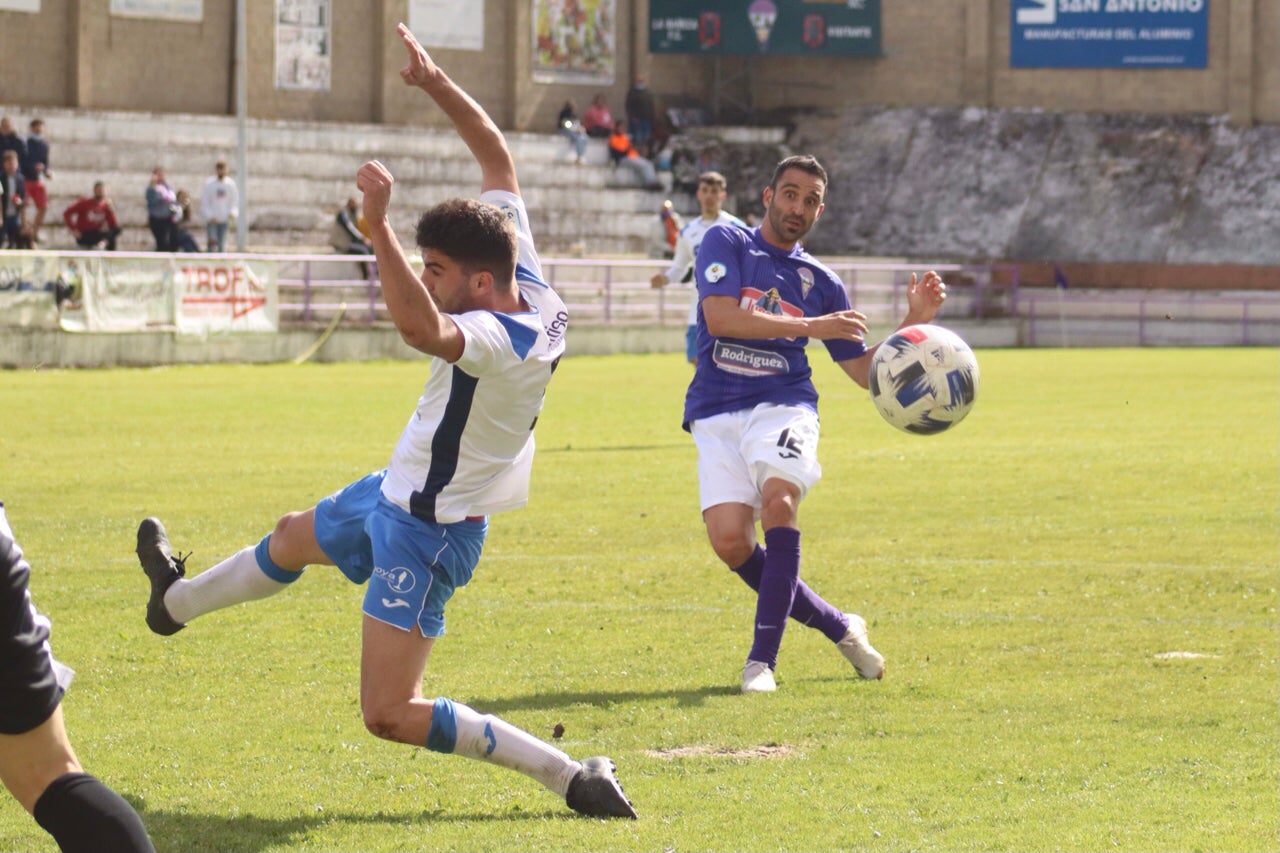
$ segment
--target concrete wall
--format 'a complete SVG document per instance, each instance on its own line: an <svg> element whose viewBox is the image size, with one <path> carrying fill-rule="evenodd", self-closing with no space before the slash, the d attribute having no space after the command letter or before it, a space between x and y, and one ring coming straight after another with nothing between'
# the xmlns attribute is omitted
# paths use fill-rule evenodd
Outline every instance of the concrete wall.
<svg viewBox="0 0 1280 853"><path fill-rule="evenodd" d="M1274 0L1219 0L1210 4L1209 63L1205 70L1076 70L1008 68L1010 0L917 0L882 3L883 57L867 58L734 58L647 54L648 0L617 0L615 81L607 86L533 83L531 0L485 0L485 51L436 50L439 62L508 129L550 131L556 111L567 97L583 108L596 91L603 91L618 112L634 75L645 74L659 97L718 106L731 119L734 112L764 116L806 109L830 111L869 106L1036 108L1054 112L1156 113L1228 116L1234 124L1280 123L1280 5ZM233 113L234 0L203 0L204 19L195 23L112 17L108 0L43 0L39 14L0 11L0 55L5 56L0 102L32 105L213 114ZM443 117L410 96L397 76L404 56L392 27L407 16L407 0L333 0L332 7L332 87L326 92L275 89L273 1L248 2L249 113L257 118L440 124Z"/></svg>

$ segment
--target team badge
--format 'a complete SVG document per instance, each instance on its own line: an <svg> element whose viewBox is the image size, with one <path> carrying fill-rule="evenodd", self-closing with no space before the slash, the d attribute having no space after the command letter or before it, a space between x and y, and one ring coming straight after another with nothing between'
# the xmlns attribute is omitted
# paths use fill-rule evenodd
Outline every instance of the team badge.
<svg viewBox="0 0 1280 853"><path fill-rule="evenodd" d="M807 297L815 283L812 271L806 267L800 267L798 272L801 283L801 291L802 299Z"/></svg>
<svg viewBox="0 0 1280 853"><path fill-rule="evenodd" d="M727 269L722 263L714 262L707 267L704 271L704 277L706 281L713 283L718 281L724 277L727 273Z"/></svg>

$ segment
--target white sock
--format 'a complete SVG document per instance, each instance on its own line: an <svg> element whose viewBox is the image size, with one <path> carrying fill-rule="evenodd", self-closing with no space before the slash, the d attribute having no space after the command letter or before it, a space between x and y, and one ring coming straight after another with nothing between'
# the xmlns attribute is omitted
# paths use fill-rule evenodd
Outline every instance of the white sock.
<svg viewBox="0 0 1280 853"><path fill-rule="evenodd" d="M583 766L563 752L547 743L493 715L482 714L463 704L454 702L452 706L456 721L456 738L453 754L460 755L495 764L517 771L536 780L561 797L566 796L570 782Z"/></svg>
<svg viewBox="0 0 1280 853"><path fill-rule="evenodd" d="M260 566L255 554L256 546L249 546L191 579L179 579L165 593L164 604L173 620L184 624L201 615L236 604L264 598L279 592L289 585L268 576Z"/></svg>

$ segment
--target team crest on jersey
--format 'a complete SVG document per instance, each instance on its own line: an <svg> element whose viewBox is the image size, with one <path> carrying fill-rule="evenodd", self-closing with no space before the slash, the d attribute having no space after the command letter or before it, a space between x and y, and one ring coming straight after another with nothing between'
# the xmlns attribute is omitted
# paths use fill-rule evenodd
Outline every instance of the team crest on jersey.
<svg viewBox="0 0 1280 853"><path fill-rule="evenodd" d="M517 209L513 206L509 204L500 204L499 209L506 217L510 221L519 227L519 214Z"/></svg>
<svg viewBox="0 0 1280 853"><path fill-rule="evenodd" d="M813 273L808 267L799 267L798 274L800 279L801 293L802 299L807 297L814 286L815 282Z"/></svg>
<svg viewBox="0 0 1280 853"><path fill-rule="evenodd" d="M713 283L718 281L724 277L727 273L727 269L722 263L714 262L704 270L704 277L706 281Z"/></svg>

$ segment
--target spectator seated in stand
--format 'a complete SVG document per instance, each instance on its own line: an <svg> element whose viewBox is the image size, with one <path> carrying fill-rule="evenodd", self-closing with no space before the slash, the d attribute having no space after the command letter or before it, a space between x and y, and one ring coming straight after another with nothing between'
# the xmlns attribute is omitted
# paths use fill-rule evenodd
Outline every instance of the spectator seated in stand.
<svg viewBox="0 0 1280 853"><path fill-rule="evenodd" d="M627 169L649 190L661 188L653 162L639 155L627 133L625 120L620 119L615 122L613 134L609 138L609 151L610 157L615 166Z"/></svg>
<svg viewBox="0 0 1280 853"><path fill-rule="evenodd" d="M575 153L574 161L577 165L583 163L588 139L587 135L576 114L575 106L572 100L566 100L557 117L557 133L569 140Z"/></svg>
<svg viewBox="0 0 1280 853"><path fill-rule="evenodd" d="M361 213L359 200L353 196L348 198L344 207L338 210L331 227L330 242L332 247L341 254L354 254L373 255L374 251L371 240L361 232L359 225ZM368 278L370 274L370 265L362 262L360 268L364 277Z"/></svg>
<svg viewBox="0 0 1280 853"><path fill-rule="evenodd" d="M173 207L173 247L176 252L198 253L200 250L196 241L190 231L191 218L191 203L188 191L184 189L178 189Z"/></svg>
<svg viewBox="0 0 1280 853"><path fill-rule="evenodd" d="M121 231L112 203L107 196L104 182L98 181L93 186L93 195L81 198L67 207L63 214L63 220L70 231L78 246L85 249L115 251L117 247L117 238Z"/></svg>
<svg viewBox="0 0 1280 853"><path fill-rule="evenodd" d="M614 120L602 94L596 94L582 117L582 124L585 131L590 137L607 139L612 134L614 126Z"/></svg>

